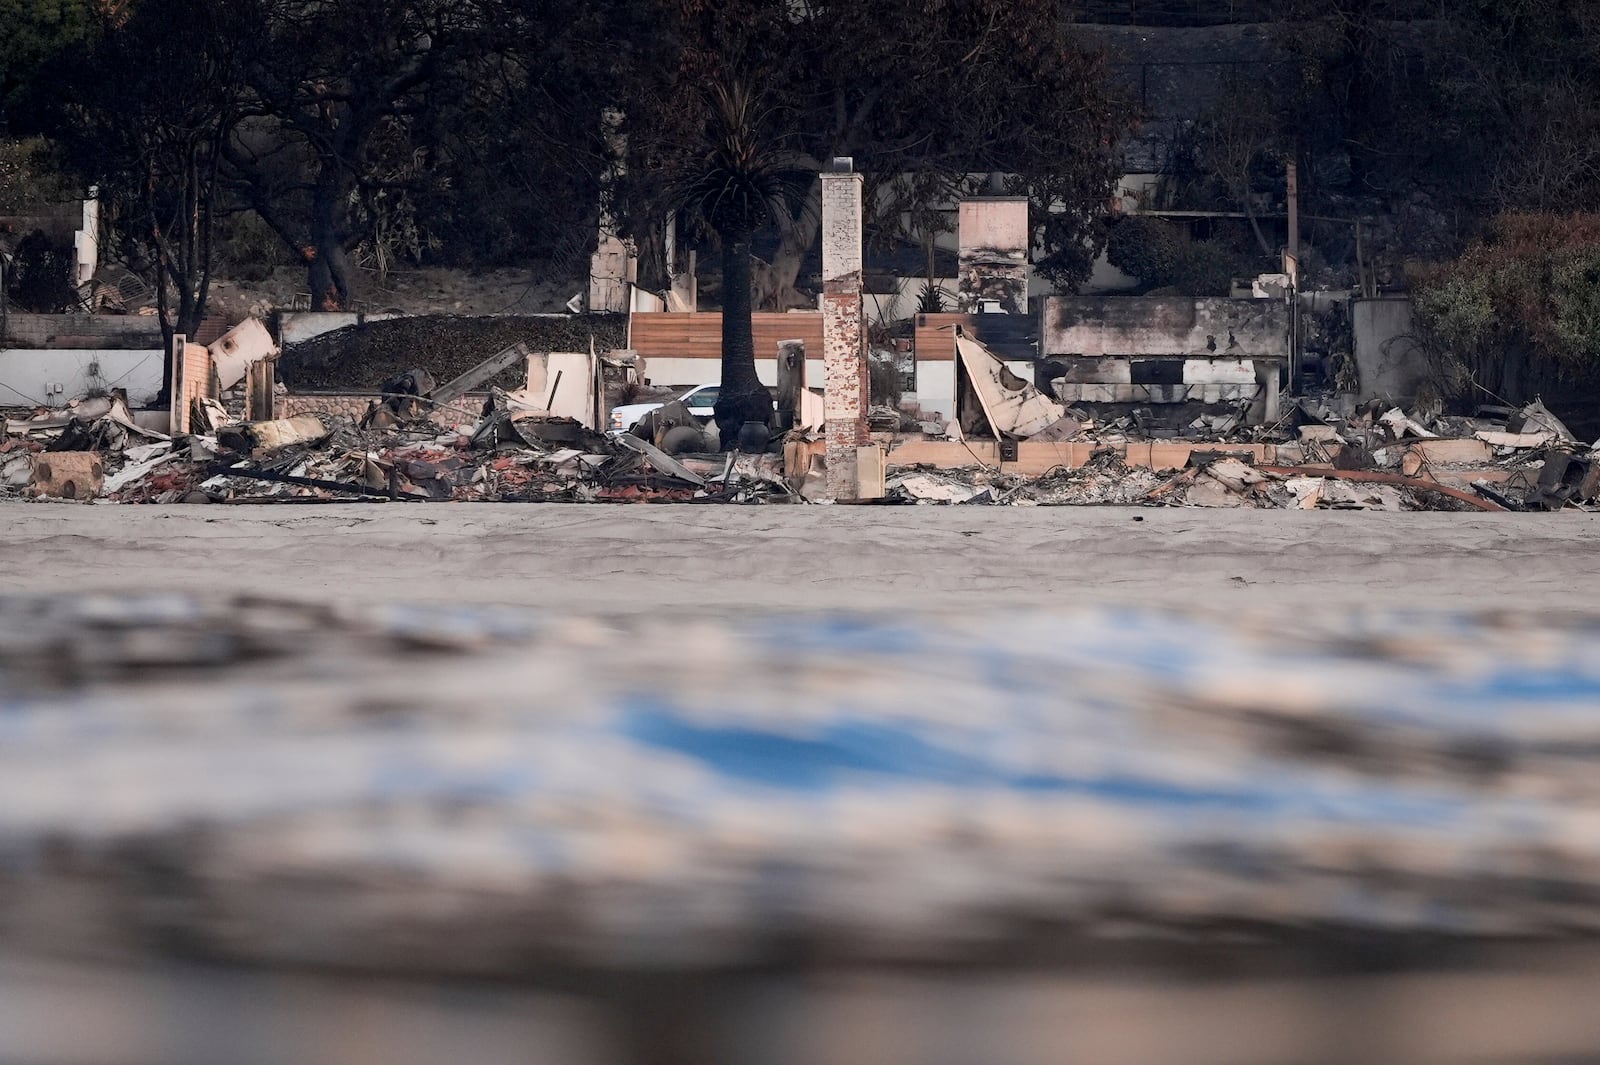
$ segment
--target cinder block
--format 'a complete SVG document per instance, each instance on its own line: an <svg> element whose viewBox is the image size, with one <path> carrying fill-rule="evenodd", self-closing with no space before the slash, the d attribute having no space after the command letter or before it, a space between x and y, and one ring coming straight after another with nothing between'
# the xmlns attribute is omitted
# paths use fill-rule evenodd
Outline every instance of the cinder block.
<svg viewBox="0 0 1600 1065"><path fill-rule="evenodd" d="M1145 402L1165 404L1181 403L1187 400L1189 390L1188 386L1180 384L1167 384L1143 386L1146 393Z"/></svg>
<svg viewBox="0 0 1600 1065"><path fill-rule="evenodd" d="M35 456L33 463L33 485L36 495L71 500L87 500L98 496L102 490L104 473L100 454L93 452L47 452Z"/></svg>
<svg viewBox="0 0 1600 1065"><path fill-rule="evenodd" d="M1490 464L1493 460L1493 453L1488 445L1475 439L1440 439L1419 441L1408 445L1409 449L1420 454L1430 464Z"/></svg>

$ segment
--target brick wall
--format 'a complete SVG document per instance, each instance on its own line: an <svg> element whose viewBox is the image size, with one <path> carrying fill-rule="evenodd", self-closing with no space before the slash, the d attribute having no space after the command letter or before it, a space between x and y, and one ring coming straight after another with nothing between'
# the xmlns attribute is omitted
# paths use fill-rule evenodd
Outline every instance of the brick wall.
<svg viewBox="0 0 1600 1065"><path fill-rule="evenodd" d="M216 397L219 391L215 385L215 372L208 349L201 345L186 342L183 347L182 358L175 360L173 386L171 390L170 421L171 431L175 433L189 433L195 398Z"/></svg>
<svg viewBox="0 0 1600 1065"><path fill-rule="evenodd" d="M837 501L857 498L857 449L867 443L868 377L862 299L863 237L863 178L855 172L826 172L822 174L822 340L824 364L825 437L829 496Z"/></svg>

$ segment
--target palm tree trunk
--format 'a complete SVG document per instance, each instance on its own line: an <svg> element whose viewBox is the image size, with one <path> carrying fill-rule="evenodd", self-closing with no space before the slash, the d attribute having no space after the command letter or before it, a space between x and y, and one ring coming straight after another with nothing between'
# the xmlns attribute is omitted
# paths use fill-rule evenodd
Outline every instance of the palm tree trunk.
<svg viewBox="0 0 1600 1065"><path fill-rule="evenodd" d="M722 234L722 351L720 396L713 409L724 451L735 447L740 428L747 420L769 425L773 410L772 398L756 373L752 323L752 268L751 233Z"/></svg>

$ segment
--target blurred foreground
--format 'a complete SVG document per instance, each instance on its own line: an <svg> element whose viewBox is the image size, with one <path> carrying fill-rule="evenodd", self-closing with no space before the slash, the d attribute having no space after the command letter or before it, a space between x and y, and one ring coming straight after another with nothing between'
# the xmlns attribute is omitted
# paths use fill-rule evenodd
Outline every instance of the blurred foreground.
<svg viewBox="0 0 1600 1065"><path fill-rule="evenodd" d="M976 596L967 611L565 610L185 593L0 596L0 1064L651 1062L1518 1062L1600 1062L1600 1014L1591 1008L1600 955L1588 946L1600 915L1600 622L1590 616L1423 609L1004 607Z"/></svg>

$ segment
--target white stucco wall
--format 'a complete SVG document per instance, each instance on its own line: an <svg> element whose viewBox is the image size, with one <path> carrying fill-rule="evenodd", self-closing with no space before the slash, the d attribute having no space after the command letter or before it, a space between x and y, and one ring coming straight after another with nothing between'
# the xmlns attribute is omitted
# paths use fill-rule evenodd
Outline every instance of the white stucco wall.
<svg viewBox="0 0 1600 1065"><path fill-rule="evenodd" d="M0 350L0 406L59 406L94 389L121 388L127 390L130 406L140 406L152 402L162 386L164 355L161 349L129 350L53 349L13 349Z"/></svg>
<svg viewBox="0 0 1600 1065"><path fill-rule="evenodd" d="M916 399L925 415L937 414L948 420L954 418L955 372L956 362L952 359L939 361L919 360L916 369Z"/></svg>

